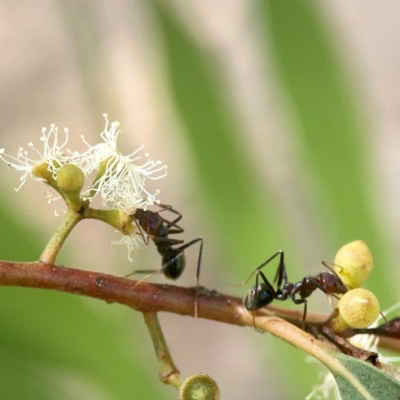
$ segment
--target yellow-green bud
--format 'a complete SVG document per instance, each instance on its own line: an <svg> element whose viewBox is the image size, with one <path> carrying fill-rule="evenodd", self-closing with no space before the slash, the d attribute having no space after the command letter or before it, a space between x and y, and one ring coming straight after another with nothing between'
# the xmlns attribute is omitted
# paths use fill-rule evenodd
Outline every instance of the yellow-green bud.
<svg viewBox="0 0 400 400"><path fill-rule="evenodd" d="M57 174L57 178L56 178L58 186L66 193L77 193L79 194L84 184L84 175L81 169L77 166L73 164L66 164L60 168Z"/></svg>
<svg viewBox="0 0 400 400"><path fill-rule="evenodd" d="M369 275L373 265L373 261L371 253L365 242L361 240L356 240L345 245L337 252L334 263L335 265L335 271L347 287L354 289L360 287Z"/></svg>
<svg viewBox="0 0 400 400"><path fill-rule="evenodd" d="M362 329L371 325L377 318L380 312L380 305L375 295L371 292L362 288L357 288L345 293L340 300L339 309L339 320L345 323L349 327L357 329Z"/></svg>
<svg viewBox="0 0 400 400"><path fill-rule="evenodd" d="M179 400L220 400L220 392L218 387L215 381L209 376L205 374L197 374L186 379L180 387L179 394Z"/></svg>
<svg viewBox="0 0 400 400"><path fill-rule="evenodd" d="M51 173L48 169L49 165L47 162L43 162L39 164L36 164L32 169L32 174L33 174L38 177L44 179L47 183L51 184L54 180L52 176L52 171Z"/></svg>

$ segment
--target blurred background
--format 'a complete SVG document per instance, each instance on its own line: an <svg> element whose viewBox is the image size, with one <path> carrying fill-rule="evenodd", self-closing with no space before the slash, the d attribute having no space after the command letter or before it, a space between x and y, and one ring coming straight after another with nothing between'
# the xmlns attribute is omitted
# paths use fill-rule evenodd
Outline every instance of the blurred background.
<svg viewBox="0 0 400 400"><path fill-rule="evenodd" d="M128 154L144 143L152 159L160 159L169 166L166 179L148 182L149 190L161 189L160 200L183 213L184 241L202 236L205 242L200 284L219 291L244 297L248 287L234 287L278 249L285 250L289 277L293 282L321 271L321 260L333 262L336 251L350 240L364 239L374 255L375 267L366 286L377 294L383 310L398 301L400 210L400 78L400 3L387 0L286 1L192 0L36 1L0 1L0 100L1 145L11 156L31 141L40 149L40 129L53 123L70 129L70 149L84 150L80 135L94 145L104 127L103 112L121 123L119 149ZM0 289L0 397L4 399L176 399L176 391L158 381L157 361L141 315L121 306L59 293L7 287ZM319 364L307 362L305 354L267 334L262 335L253 330L165 314L160 317L174 359L184 377L201 372L211 375L220 385L223 399L303 399L318 382ZM15 194L21 175L1 164L1 259L27 261L36 260L59 222L53 207L46 204L44 185L31 181ZM94 221L84 221L73 232L57 260L60 264L124 276L135 268L158 268L161 259L152 243L135 254L133 264L126 259L126 248L107 244L118 238L113 229ZM193 287L198 251L197 245L187 250L187 268L177 284ZM325 295L315 293L309 301L309 310L330 312ZM272 280L276 267L272 265L264 271ZM153 281L167 282L162 275Z"/></svg>

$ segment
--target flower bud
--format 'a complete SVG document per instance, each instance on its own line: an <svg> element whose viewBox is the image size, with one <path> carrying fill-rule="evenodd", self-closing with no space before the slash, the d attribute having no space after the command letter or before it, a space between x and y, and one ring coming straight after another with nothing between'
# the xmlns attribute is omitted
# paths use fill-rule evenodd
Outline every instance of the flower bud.
<svg viewBox="0 0 400 400"><path fill-rule="evenodd" d="M335 271L341 279L345 285L352 289L360 287L369 275L373 265L373 261L371 253L365 242L361 240L356 240L345 245L337 252L334 263L335 265Z"/></svg>
<svg viewBox="0 0 400 400"><path fill-rule="evenodd" d="M81 169L77 166L73 164L66 164L60 168L57 174L57 178L56 178L58 186L67 194L72 193L77 193L79 194L84 184L84 175Z"/></svg>
<svg viewBox="0 0 400 400"><path fill-rule="evenodd" d="M339 308L339 319L349 327L357 329L362 329L371 325L377 318L380 312L380 305L375 295L371 292L362 288L356 288L344 294L340 301Z"/></svg>
<svg viewBox="0 0 400 400"><path fill-rule="evenodd" d="M77 211L81 208L82 204L80 197L81 192L85 179L83 171L77 166L73 164L65 164L58 171L56 180L59 188L62 192L60 193L63 195L64 199L71 208Z"/></svg>
<svg viewBox="0 0 400 400"><path fill-rule="evenodd" d="M42 162L37 164L32 167L32 174L39 178L43 179L46 182L51 186L54 181L52 173L49 169L49 164L46 162Z"/></svg>
<svg viewBox="0 0 400 400"><path fill-rule="evenodd" d="M180 387L180 391L179 400L190 400L194 399L209 400L220 400L220 392L218 387L215 381L209 376L205 374L198 374L190 377L186 379Z"/></svg>

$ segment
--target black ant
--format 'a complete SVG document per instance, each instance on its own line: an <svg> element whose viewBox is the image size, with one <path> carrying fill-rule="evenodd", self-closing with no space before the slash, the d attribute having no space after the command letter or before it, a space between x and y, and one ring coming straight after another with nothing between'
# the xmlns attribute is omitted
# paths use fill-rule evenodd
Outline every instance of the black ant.
<svg viewBox="0 0 400 400"><path fill-rule="evenodd" d="M255 286L249 290L244 299L244 306L247 310L252 311L259 309L271 303L274 299L283 301L289 299L296 304L304 304L304 308L302 322L304 328L307 311L307 299L317 288L325 293L338 298L337 294L344 294L349 290L344 284L338 275L323 261L323 265L331 271L325 271L313 276L307 276L297 283L290 283L287 276L286 267L284 261L284 253L281 249L255 269L246 282L256 273L256 279ZM275 290L261 270L265 266L278 256L279 254L279 261L278 268L273 283L277 284ZM261 275L262 282L258 283ZM295 298L297 294L299 298Z"/></svg>
<svg viewBox="0 0 400 400"><path fill-rule="evenodd" d="M127 277L137 273L147 273L151 276L162 272L168 279L175 279L179 278L185 269L186 261L184 250L198 242L200 243L196 276L197 289L199 286L199 282L200 270L203 246L203 239L199 237L185 244L183 240L174 239L169 237L169 235L183 233L184 229L177 225L183 215L168 205L159 204L160 210L157 212L138 208L132 216L140 229L141 235L146 245L149 243L149 238L151 238L155 244L159 253L162 257L162 264L161 268L154 270L136 270L126 276ZM171 221L164 218L160 215L160 211L167 210L177 215L177 218ZM172 247L177 245L182 245L178 247ZM197 296L197 290L196 288L196 298Z"/></svg>

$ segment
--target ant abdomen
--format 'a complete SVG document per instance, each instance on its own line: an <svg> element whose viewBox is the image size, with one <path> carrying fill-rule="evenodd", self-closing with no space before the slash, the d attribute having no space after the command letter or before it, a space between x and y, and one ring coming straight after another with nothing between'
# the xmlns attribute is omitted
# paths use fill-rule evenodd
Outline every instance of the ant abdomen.
<svg viewBox="0 0 400 400"><path fill-rule="evenodd" d="M173 260L171 264L166 268L164 270L164 274L167 278L175 280L176 279L180 277L184 270L186 265L186 258L184 253L183 252L178 254L179 255L173 254L169 255L162 258L162 265L165 265L172 260Z"/></svg>
<svg viewBox="0 0 400 400"><path fill-rule="evenodd" d="M246 309L250 311L252 310L256 310L265 306L271 303L274 299L274 294L269 291L268 287L263 283L261 283L256 286L250 289L244 299L243 303Z"/></svg>

